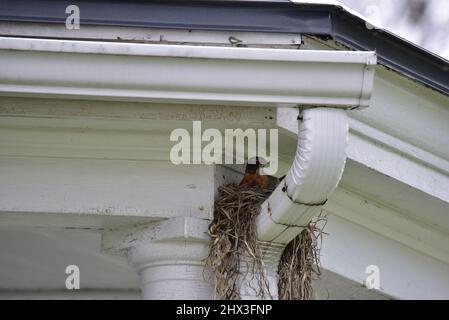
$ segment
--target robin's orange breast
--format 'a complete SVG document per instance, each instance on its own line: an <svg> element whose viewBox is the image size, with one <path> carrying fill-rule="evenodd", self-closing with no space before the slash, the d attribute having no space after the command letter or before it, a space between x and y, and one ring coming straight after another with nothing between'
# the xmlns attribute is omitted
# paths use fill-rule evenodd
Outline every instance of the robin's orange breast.
<svg viewBox="0 0 449 320"><path fill-rule="evenodd" d="M267 188L268 186L269 181L268 177L264 175L260 175L257 173L252 174L246 173L240 183L240 186L258 186L263 188Z"/></svg>

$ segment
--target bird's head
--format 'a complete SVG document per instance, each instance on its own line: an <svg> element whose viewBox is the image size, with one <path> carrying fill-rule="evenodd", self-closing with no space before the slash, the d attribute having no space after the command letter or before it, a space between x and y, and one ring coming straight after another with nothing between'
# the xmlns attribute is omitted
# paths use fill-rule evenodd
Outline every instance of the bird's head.
<svg viewBox="0 0 449 320"><path fill-rule="evenodd" d="M261 163L259 159L259 157L254 157L256 158L249 159L246 168L245 173L253 174L258 173Z"/></svg>

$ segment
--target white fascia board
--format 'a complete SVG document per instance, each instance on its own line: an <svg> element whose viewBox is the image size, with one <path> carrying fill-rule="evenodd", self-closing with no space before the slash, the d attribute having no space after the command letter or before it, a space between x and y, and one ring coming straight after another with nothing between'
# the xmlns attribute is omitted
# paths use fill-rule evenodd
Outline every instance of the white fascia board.
<svg viewBox="0 0 449 320"><path fill-rule="evenodd" d="M0 95L132 101L154 101L192 103L220 103L234 105L294 106L300 104L352 108L369 106L377 56L372 52L327 51L197 46L144 44L16 38L4 38L0 39Z"/></svg>
<svg viewBox="0 0 449 320"><path fill-rule="evenodd" d="M167 29L140 27L117 26L107 25L84 25L79 29L68 30L64 24L46 23L18 22L14 21L0 21L1 36L16 37L25 37L59 39L79 39L97 41L107 40L110 41L122 41L167 44L217 44L230 46L232 40L246 46L280 46L294 48L301 44L301 35L297 33L252 32L207 30Z"/></svg>

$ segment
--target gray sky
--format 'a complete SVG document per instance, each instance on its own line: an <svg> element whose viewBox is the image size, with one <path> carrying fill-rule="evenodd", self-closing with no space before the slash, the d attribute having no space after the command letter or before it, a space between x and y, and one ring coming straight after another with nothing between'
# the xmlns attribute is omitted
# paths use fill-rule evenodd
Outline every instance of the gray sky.
<svg viewBox="0 0 449 320"><path fill-rule="evenodd" d="M365 16L371 21L383 28L387 29L402 37L423 47L449 60L449 0L337 0Z"/></svg>

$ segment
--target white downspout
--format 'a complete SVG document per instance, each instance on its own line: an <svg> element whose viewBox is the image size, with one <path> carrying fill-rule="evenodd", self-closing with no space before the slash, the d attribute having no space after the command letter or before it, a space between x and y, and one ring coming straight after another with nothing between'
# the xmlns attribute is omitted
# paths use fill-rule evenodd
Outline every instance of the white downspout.
<svg viewBox="0 0 449 320"><path fill-rule="evenodd" d="M287 244L301 232L300 226L304 226L318 213L338 184L342 175L346 159L346 148L348 137L348 118L345 110L341 109L321 107L302 110L298 120L299 124L298 141L295 158L292 166L289 170L286 177L263 204L261 213L258 218L257 223L259 241L281 244Z"/></svg>
<svg viewBox="0 0 449 320"><path fill-rule="evenodd" d="M264 264L270 292L266 292L266 296L277 299L277 271L279 260L286 245L293 240L321 209L340 181L346 161L346 148L348 137L348 118L345 109L321 107L317 108L303 109L298 118L299 126L297 150L294 161L285 178L262 205L261 212L257 219L257 228L259 244L262 250ZM243 280L240 293L242 299L254 299L257 290L251 274L247 274Z"/></svg>

